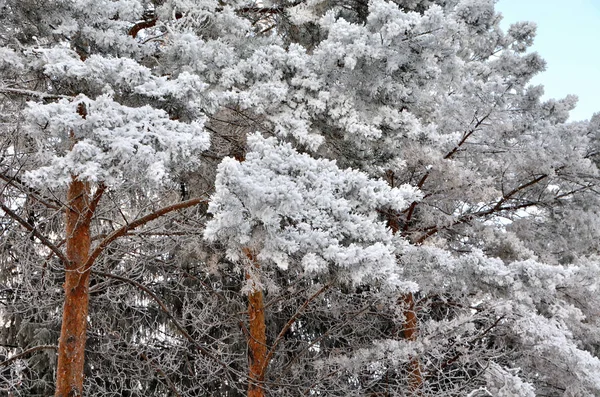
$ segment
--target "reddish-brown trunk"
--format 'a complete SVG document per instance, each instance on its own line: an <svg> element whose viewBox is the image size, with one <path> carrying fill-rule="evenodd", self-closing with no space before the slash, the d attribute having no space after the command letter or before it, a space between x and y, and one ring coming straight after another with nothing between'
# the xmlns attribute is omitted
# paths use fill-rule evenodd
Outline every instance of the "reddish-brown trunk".
<svg viewBox="0 0 600 397"><path fill-rule="evenodd" d="M414 295L410 293L403 296L404 306L404 314L405 318L403 331L405 339L416 342L418 334L418 320L416 314L414 299ZM418 357L413 357L410 362L409 369L409 377L408 381L409 385L409 391L413 393L421 389L423 381L421 367Z"/></svg>
<svg viewBox="0 0 600 397"><path fill-rule="evenodd" d="M414 299L414 296L411 292L402 296L399 301L404 305L404 312L403 335L405 339L416 342L418 334L418 319L416 315L416 311ZM423 384L423 380L420 362L418 357L413 357L410 362L408 383L410 392L414 393L421 389ZM400 224L396 216L393 215L388 218L388 225L394 234L400 231ZM415 204L413 203L409 210L411 215Z"/></svg>
<svg viewBox="0 0 600 397"><path fill-rule="evenodd" d="M264 397L265 393L263 384L267 360L267 345L266 334L265 311L263 293L259 288L253 288L248 297L249 333L248 343L249 365L249 372L248 397ZM244 252L255 268L259 267L254 254L251 250L245 248ZM250 274L246 272L246 278L250 279Z"/></svg>
<svg viewBox="0 0 600 397"><path fill-rule="evenodd" d="M89 184L78 180L74 176L68 188L67 199L68 203L66 213L66 253L69 261L65 267L65 300L63 310L62 324L58 350L57 376L55 397L73 397L82 395L87 322L89 293L89 270L83 272L83 266L88 258L90 247L90 225L88 212L90 203Z"/></svg>

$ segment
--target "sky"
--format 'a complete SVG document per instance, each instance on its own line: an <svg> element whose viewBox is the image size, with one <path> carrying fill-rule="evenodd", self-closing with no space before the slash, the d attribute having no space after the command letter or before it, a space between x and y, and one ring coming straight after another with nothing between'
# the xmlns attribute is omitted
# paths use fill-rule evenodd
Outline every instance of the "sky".
<svg viewBox="0 0 600 397"><path fill-rule="evenodd" d="M532 79L532 84L543 84L545 88L545 98L561 98L569 94L576 94L579 98L578 106L571 113L570 120L581 120L588 119L596 112L600 112L600 0L499 0L495 8L504 15L502 26L504 30L514 22L527 20L537 23L537 35L532 50L538 52L547 62L546 71Z"/></svg>

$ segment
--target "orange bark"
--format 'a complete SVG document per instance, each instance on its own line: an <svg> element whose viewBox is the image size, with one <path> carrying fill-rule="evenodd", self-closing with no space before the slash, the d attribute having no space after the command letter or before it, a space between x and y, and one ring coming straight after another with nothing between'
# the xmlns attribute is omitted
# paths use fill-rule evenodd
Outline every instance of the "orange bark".
<svg viewBox="0 0 600 397"><path fill-rule="evenodd" d="M410 293L403 296L404 306L405 304L404 314L405 318L403 331L405 340L416 341L418 334L418 320L416 314L414 299L414 295ZM423 382L421 367L418 357L412 357L409 367L409 391L413 393L421 389Z"/></svg>
<svg viewBox="0 0 600 397"><path fill-rule="evenodd" d="M249 372L248 397L264 397L265 393L263 384L265 376L265 371L267 364L267 344L266 333L265 312L263 292L254 286L248 297L249 333L248 341L249 357ZM244 252L255 268L260 267L253 252L249 249L244 249ZM246 272L246 280L251 277L249 272Z"/></svg>
<svg viewBox="0 0 600 397"><path fill-rule="evenodd" d="M89 184L73 177L68 190L67 197L68 203L66 213L66 254L68 261L65 267L65 300L63 310L61 333L59 341L56 388L55 397L70 397L81 396L83 391L84 365L89 294L89 269L83 272L83 266L87 260L90 248L90 218L89 214L90 196Z"/></svg>
<svg viewBox="0 0 600 397"><path fill-rule="evenodd" d="M405 319L403 325L403 335L405 339L412 341L416 341L418 336L418 319L416 315L416 311L414 299L414 295L411 293L403 295L400 299L404 306L404 315ZM418 392L422 387L423 383L423 379L420 361L418 357L412 357L409 367L409 380L408 378L409 391L412 393ZM394 234L400 231L400 224L396 216L393 215L388 218L388 225ZM409 209L409 213L412 214L415 203L413 203Z"/></svg>

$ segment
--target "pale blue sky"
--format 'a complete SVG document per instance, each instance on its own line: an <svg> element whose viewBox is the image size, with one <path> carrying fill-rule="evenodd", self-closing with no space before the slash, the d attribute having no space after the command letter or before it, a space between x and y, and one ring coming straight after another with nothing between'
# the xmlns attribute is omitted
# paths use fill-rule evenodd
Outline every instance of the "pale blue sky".
<svg viewBox="0 0 600 397"><path fill-rule="evenodd" d="M572 93L579 97L578 107L571 113L571 120L589 119L594 112L600 112L600 0L572 0L568 1L546 0L499 0L495 8L505 16L502 25L505 30L513 22L526 20L536 22L538 27L536 40L533 47L547 62L546 71L534 78L533 83L545 85L545 98L560 98Z"/></svg>

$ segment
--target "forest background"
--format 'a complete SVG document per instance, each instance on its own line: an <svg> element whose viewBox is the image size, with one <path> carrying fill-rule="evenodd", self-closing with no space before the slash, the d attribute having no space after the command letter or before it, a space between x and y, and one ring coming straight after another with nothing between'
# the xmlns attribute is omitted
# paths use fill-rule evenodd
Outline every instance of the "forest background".
<svg viewBox="0 0 600 397"><path fill-rule="evenodd" d="M537 26L523 21L502 30L494 0L316 0L264 3L206 0L6 1L0 19L0 233L0 393L12 396L431 396L592 396L600 394L599 209L598 174L600 115L581 121L568 121L577 98L543 99L543 88L530 81L546 67L543 58L530 50Z"/></svg>

